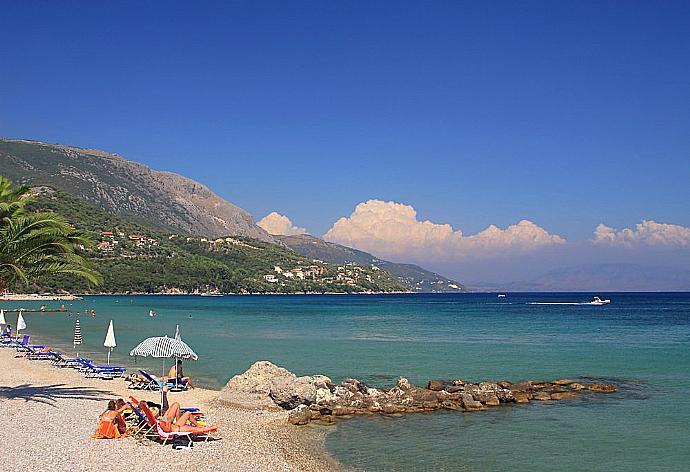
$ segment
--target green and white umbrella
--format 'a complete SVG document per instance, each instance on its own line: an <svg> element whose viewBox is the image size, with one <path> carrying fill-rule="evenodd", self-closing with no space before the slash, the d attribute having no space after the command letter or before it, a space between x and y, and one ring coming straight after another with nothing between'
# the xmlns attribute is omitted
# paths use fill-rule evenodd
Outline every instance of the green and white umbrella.
<svg viewBox="0 0 690 472"><path fill-rule="evenodd" d="M130 351L130 356L150 357L159 358L177 358L197 360L198 356L187 344L180 340L165 336L163 337L152 337L144 340L140 344Z"/></svg>
<svg viewBox="0 0 690 472"><path fill-rule="evenodd" d="M77 346L82 344L82 337L80 323L79 319L77 317L75 324L74 330L73 345L74 348L76 353L76 357L78 357L78 351L76 351L77 347Z"/></svg>
<svg viewBox="0 0 690 472"><path fill-rule="evenodd" d="M165 336L163 337L152 337L144 340L140 344L130 351L130 356L163 358L163 376L165 376L165 359L168 358L197 360L198 356L187 344L180 340Z"/></svg>

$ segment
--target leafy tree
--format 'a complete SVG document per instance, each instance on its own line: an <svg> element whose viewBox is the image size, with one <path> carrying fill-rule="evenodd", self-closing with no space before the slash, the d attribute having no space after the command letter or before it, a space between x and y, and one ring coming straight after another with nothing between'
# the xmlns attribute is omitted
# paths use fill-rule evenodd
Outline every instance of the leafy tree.
<svg viewBox="0 0 690 472"><path fill-rule="evenodd" d="M94 243L88 234L74 229L55 213L31 213L26 210L26 206L31 200L28 186L13 186L9 180L0 176L0 292L18 285L27 285L34 280L47 276L61 274L70 274L84 279L93 284L99 284L102 280L101 275L90 267L87 260L80 252Z"/></svg>

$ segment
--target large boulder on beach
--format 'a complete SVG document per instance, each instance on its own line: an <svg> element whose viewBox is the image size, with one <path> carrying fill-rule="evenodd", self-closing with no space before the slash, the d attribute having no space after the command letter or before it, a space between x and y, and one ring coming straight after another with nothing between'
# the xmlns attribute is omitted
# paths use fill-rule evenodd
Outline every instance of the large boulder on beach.
<svg viewBox="0 0 690 472"><path fill-rule="evenodd" d="M296 375L283 368L279 367L268 361L258 361L251 365L248 370L231 378L224 387L217 398L220 402L245 408L268 409L276 410L279 409L275 402L269 397L271 382L275 379L296 379Z"/></svg>
<svg viewBox="0 0 690 472"><path fill-rule="evenodd" d="M285 409L291 409L295 408L299 405L310 405L315 402L317 394L317 389L312 378L307 376L291 378L289 377L277 377L271 380L269 394L271 398L276 404Z"/></svg>
<svg viewBox="0 0 690 472"><path fill-rule="evenodd" d="M243 373L235 376L227 383L224 389L229 389L245 391L255 393L262 393L269 394L270 390L271 382L277 379L295 379L296 375L291 372L268 361L258 361L251 365L249 369Z"/></svg>
<svg viewBox="0 0 690 472"><path fill-rule="evenodd" d="M322 375L303 377L298 377L293 373L268 361L258 361L251 365L248 370L231 378L222 390L217 398L220 402L246 408L273 409L292 409L302 404L309 405L315 402L317 390L329 391L333 386L330 378Z"/></svg>

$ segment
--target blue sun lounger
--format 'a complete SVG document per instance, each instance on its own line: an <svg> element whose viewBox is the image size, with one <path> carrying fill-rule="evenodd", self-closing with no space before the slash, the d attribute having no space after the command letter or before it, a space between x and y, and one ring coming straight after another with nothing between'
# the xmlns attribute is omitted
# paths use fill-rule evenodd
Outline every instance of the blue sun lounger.
<svg viewBox="0 0 690 472"><path fill-rule="evenodd" d="M82 359L76 360L83 366L78 369L88 377L94 377L107 378L122 377L126 371L126 368L119 366L101 366L95 365L90 361Z"/></svg>
<svg viewBox="0 0 690 472"><path fill-rule="evenodd" d="M41 351L46 347L44 346L26 346L25 349L26 353L25 354L25 358L31 360L52 360L54 352L45 352Z"/></svg>
<svg viewBox="0 0 690 472"><path fill-rule="evenodd" d="M52 352L53 359L52 360L52 365L59 368L69 367L78 369L82 366L81 361L90 362L92 361L90 359L78 358L68 358L64 357L62 353L58 352Z"/></svg>
<svg viewBox="0 0 690 472"><path fill-rule="evenodd" d="M188 386L187 382L178 382L178 383L167 381L160 380L158 379L148 372L144 370L139 370L140 373L146 378L146 382L139 382L139 384L134 383L129 386L134 389L151 390L160 390L162 387L167 385L171 391L177 391L186 390Z"/></svg>

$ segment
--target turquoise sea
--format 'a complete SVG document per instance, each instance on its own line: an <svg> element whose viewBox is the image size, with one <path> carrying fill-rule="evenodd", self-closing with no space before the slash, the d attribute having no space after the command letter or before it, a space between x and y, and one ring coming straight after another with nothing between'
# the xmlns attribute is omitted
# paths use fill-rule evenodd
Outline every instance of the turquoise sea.
<svg viewBox="0 0 690 472"><path fill-rule="evenodd" d="M216 389L256 360L268 359L298 374L324 373L337 381L354 376L374 386L390 386L401 375L420 385L432 378L469 380L585 378L615 382L621 387L617 394L498 408L476 413L439 412L394 418L356 418L339 422L326 436L327 449L344 465L368 470L491 471L690 471L690 294L597 294L613 300L609 306L563 305L536 305L532 302L582 302L595 294L530 293L497 298L495 294L464 294L344 296L229 296L222 297L168 296L98 296L66 304L66 308L79 311L84 341L79 353L104 362L107 353L102 345L110 318L114 321L118 346L113 353L113 363L162 370L161 362L129 358L128 351L148 335L173 335L179 323L183 339L195 349L201 359L187 364L187 371L205 385ZM35 338L72 353L72 333L75 317L62 313L25 313L28 330ZM0 308L37 308L41 303L1 302ZM58 307L60 302L44 302L49 309ZM96 318L82 314L95 308ZM148 317L150 308L158 312L158 317ZM5 315L14 326L15 313Z"/></svg>

